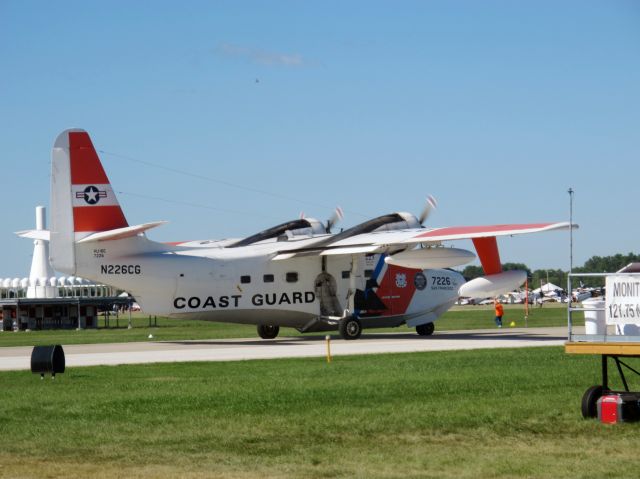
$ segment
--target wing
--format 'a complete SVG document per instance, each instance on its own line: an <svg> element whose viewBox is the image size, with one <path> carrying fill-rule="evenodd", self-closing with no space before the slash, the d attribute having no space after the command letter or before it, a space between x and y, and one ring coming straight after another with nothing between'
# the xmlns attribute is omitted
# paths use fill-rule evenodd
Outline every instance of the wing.
<svg viewBox="0 0 640 479"><path fill-rule="evenodd" d="M554 223L514 224L483 226L469 226L437 228L424 231L404 242L409 243L416 243L465 239L484 238L502 236L511 236L519 234L525 234L564 229L569 229L570 225L569 222L558 222ZM574 229L579 226L574 224Z"/></svg>
<svg viewBox="0 0 640 479"><path fill-rule="evenodd" d="M543 232L570 228L569 222L558 222L554 223L545 223L447 227L427 229L417 228L349 234L337 234L304 248L279 251L273 259L280 260L301 256L320 255L347 255L367 253L388 253L387 262L409 267L433 268L438 267L452 267L467 263L473 259L465 250L455 250L451 248L434 248L444 241L471 239L474 243L486 274L493 274L501 271L500 261L497 246L496 237ZM409 251L416 245L425 246L418 252Z"/></svg>

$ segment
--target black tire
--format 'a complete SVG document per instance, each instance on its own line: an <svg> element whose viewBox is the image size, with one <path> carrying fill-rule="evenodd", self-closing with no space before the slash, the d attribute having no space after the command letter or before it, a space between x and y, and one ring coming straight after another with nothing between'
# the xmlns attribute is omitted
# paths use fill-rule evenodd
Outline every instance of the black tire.
<svg viewBox="0 0 640 479"><path fill-rule="evenodd" d="M423 336L429 336L433 334L435 329L434 322L429 322L431 323L428 323L416 326L416 331L418 335Z"/></svg>
<svg viewBox="0 0 640 479"><path fill-rule="evenodd" d="M362 327L360 322L358 318L354 317L344 319L339 322L339 332L342 338L346 340L353 340L358 339L361 335L362 331Z"/></svg>
<svg viewBox="0 0 640 479"><path fill-rule="evenodd" d="M604 392L603 386L599 385L594 385L587 389L584 394L582 398L581 410L583 418L587 419L590 418L597 418L597 402L599 398L603 396Z"/></svg>
<svg viewBox="0 0 640 479"><path fill-rule="evenodd" d="M257 325L257 331L259 335L262 339L273 339L277 337L279 332L279 326L275 325Z"/></svg>

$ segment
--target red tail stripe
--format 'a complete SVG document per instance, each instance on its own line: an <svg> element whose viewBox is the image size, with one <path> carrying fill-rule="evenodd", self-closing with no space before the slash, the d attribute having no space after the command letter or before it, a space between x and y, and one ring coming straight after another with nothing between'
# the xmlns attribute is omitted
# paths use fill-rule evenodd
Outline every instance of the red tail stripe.
<svg viewBox="0 0 640 479"><path fill-rule="evenodd" d="M485 275L500 273L502 270L500 258L496 237L481 237L479 238L473 238L472 240L483 268Z"/></svg>
<svg viewBox="0 0 640 479"><path fill-rule="evenodd" d="M69 132L71 182L73 184L105 184L110 183L108 179L89 136L87 132Z"/></svg>
<svg viewBox="0 0 640 479"><path fill-rule="evenodd" d="M73 207L74 229L77 232L88 232L105 231L129 226L120 207L118 206L89 206L87 207Z"/></svg>

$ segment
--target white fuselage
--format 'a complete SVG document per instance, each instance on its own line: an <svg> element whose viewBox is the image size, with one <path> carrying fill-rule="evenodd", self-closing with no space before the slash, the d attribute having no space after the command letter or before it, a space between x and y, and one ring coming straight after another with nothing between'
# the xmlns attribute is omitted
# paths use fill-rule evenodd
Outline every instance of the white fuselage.
<svg viewBox="0 0 640 479"><path fill-rule="evenodd" d="M147 313L180 318L256 324L270 324L293 327L303 330L325 329L347 309L357 314L365 327L380 326L396 326L411 320L417 323L434 320L458 299L458 290L465 280L455 271L440 269L420 270L385 264L383 254L362 254L323 256L311 255L273 261L277 253L318 243L318 236L297 238L281 241L271 239L247 246L227 247L233 241L209 241L182 243L175 246L152 242L142 236L118 240L76 245L78 261L75 274L129 291Z"/></svg>

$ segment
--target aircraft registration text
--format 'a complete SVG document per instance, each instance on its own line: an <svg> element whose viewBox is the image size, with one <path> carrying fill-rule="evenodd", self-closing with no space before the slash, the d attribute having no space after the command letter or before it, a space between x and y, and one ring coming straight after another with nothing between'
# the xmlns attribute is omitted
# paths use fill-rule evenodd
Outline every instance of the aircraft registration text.
<svg viewBox="0 0 640 479"><path fill-rule="evenodd" d="M141 274L141 266L133 264L117 264L115 265L111 264L106 265L101 265L101 274L105 274L126 275L137 275Z"/></svg>

